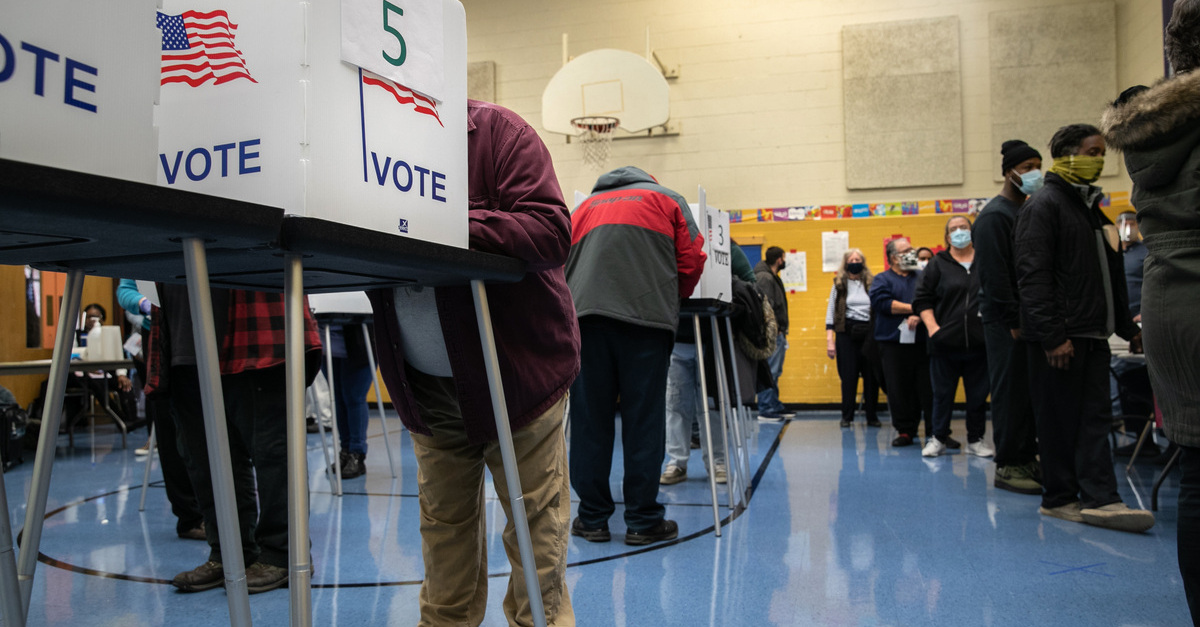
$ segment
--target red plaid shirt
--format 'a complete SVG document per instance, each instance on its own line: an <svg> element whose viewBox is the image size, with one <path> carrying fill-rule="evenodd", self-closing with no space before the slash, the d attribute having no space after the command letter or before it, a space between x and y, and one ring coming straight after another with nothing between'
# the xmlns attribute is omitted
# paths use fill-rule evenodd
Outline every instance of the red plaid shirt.
<svg viewBox="0 0 1200 627"><path fill-rule="evenodd" d="M220 340L218 352L221 375L226 375L269 368L285 362L285 309L282 293L231 290L226 333ZM149 394L158 389L165 389L171 354L160 324L154 324L151 329L149 346L145 352L147 356L147 382L145 392ZM316 323L310 312L307 297L304 297L303 307L305 326L305 352L322 349ZM152 319L162 319L153 312Z"/></svg>

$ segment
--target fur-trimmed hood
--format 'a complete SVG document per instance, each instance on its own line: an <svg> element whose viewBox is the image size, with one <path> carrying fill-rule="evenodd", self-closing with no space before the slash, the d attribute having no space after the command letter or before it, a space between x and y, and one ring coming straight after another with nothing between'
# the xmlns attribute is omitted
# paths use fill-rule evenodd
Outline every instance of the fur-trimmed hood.
<svg viewBox="0 0 1200 627"><path fill-rule="evenodd" d="M1113 104L1104 113L1101 120L1101 129L1109 146L1123 151L1155 148L1172 140L1177 132L1185 126L1200 121L1200 71L1194 71L1163 80L1138 94Z"/></svg>

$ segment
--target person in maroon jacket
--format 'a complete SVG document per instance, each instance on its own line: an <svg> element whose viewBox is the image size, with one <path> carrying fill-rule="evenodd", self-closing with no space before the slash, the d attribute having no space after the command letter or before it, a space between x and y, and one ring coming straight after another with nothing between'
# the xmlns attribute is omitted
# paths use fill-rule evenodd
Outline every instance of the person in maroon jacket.
<svg viewBox="0 0 1200 627"><path fill-rule="evenodd" d="M571 533L594 543L611 540L607 519L616 511L610 483L618 395L620 400L624 465L625 544L643 545L677 538L678 524L665 518L665 507L657 502L660 464L665 452L666 387L681 298L689 297L699 280L707 256L702 250L703 238L683 197L661 185L646 172L630 165L601 175L590 195L572 215L572 245L566 271L578 316L582 343L582 371L571 390L572 427L571 480L580 502Z"/></svg>
<svg viewBox="0 0 1200 627"><path fill-rule="evenodd" d="M517 283L490 285L487 290L505 395L547 625L575 625L565 579L570 493L563 423L567 392L579 369L579 332L563 269L571 243L570 219L548 151L534 130L515 113L493 104L468 101L469 242L472 249L523 259L528 273ZM484 467L492 471L495 489L509 519L502 536L512 571L503 607L510 624L533 625L514 528L471 292L466 286L428 289L405 288L369 291L375 317L380 370L398 414L411 433L418 464L422 547L426 574L419 597L422 625L480 624L485 616L488 577L483 501Z"/></svg>

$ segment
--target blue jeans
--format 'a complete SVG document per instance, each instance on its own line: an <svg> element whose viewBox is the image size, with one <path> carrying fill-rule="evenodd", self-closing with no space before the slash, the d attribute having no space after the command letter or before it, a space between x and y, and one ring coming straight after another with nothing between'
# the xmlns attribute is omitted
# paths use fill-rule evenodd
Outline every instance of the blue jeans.
<svg viewBox="0 0 1200 627"><path fill-rule="evenodd" d="M700 399L698 391L698 366L696 344L676 343L672 351L667 383L666 406L666 451L669 464L686 470L690 454L690 444L692 423L700 419L702 408L707 409L707 399ZM719 467L725 466L724 443L721 428L719 412L710 412L713 441L713 461ZM700 431L702 458L707 463L708 439L702 427ZM708 386L713 386L715 382L708 381Z"/></svg>
<svg viewBox="0 0 1200 627"><path fill-rule="evenodd" d="M758 392L757 398L759 414L778 414L787 410L779 400L777 390L772 388ZM786 336L781 333L777 339L777 347L775 351L767 360L768 365L773 381L777 388L779 378L782 373L782 369L787 346Z"/></svg>
<svg viewBox="0 0 1200 627"><path fill-rule="evenodd" d="M368 366L354 368L346 365L350 360L336 357L333 361L334 375L334 394L336 407L335 412L342 449L349 452L365 455L367 451L366 442L369 412L366 396L373 382L373 374Z"/></svg>

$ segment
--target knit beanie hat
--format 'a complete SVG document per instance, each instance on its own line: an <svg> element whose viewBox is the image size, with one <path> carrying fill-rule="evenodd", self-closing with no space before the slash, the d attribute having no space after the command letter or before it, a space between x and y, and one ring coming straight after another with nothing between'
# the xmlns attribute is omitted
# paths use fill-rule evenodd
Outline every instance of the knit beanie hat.
<svg viewBox="0 0 1200 627"><path fill-rule="evenodd" d="M1002 155L1002 174L1008 171L1027 160L1034 158L1042 159L1040 153L1025 142L1020 140L1008 140L1003 143L1001 151Z"/></svg>

